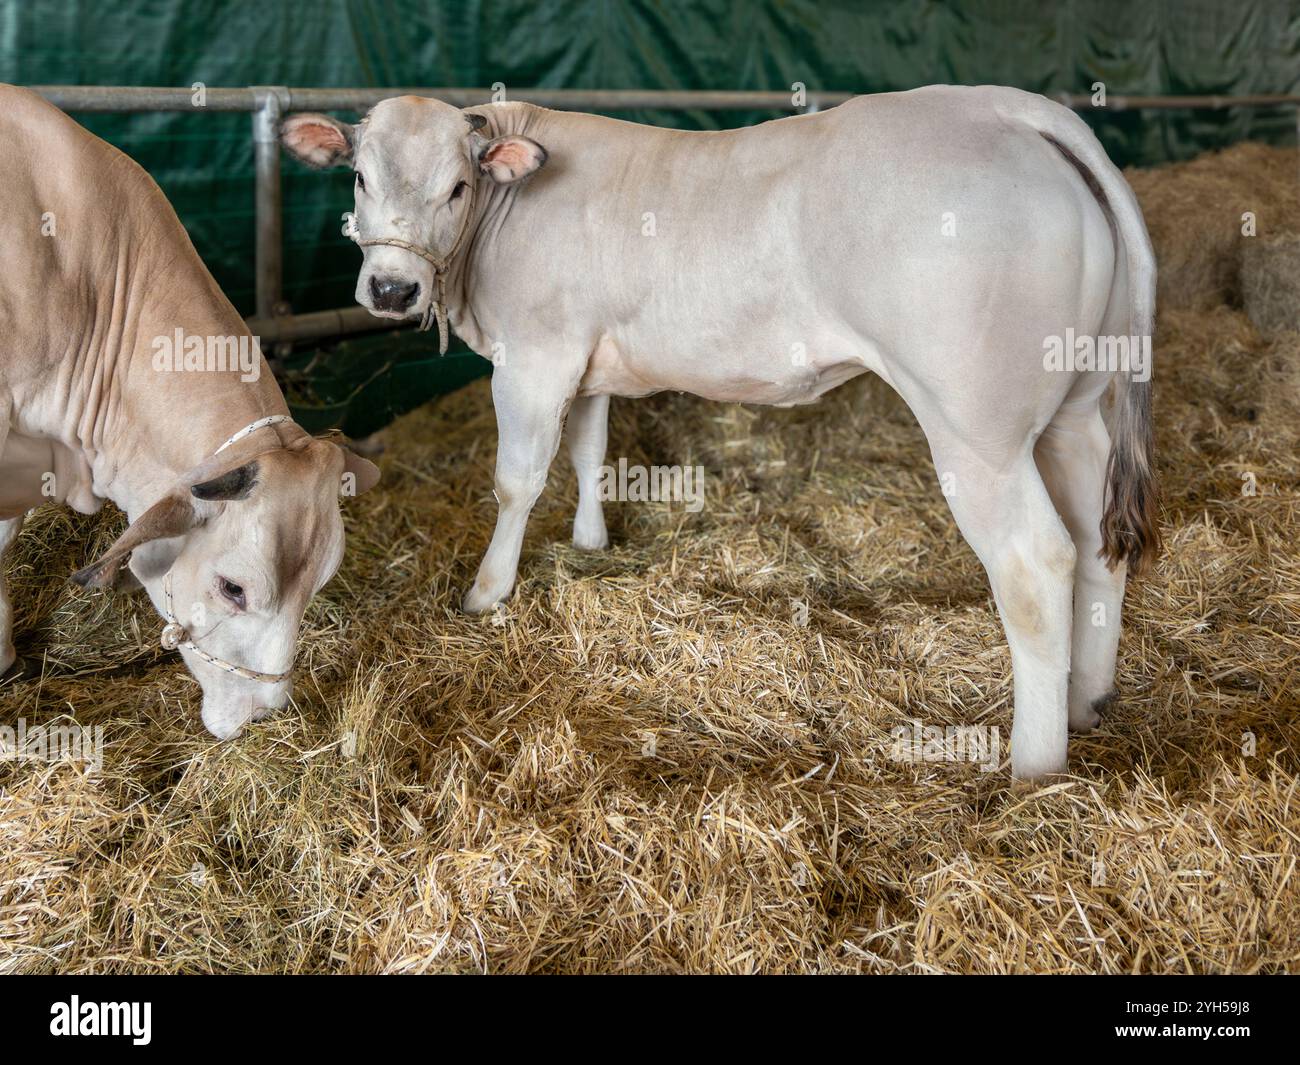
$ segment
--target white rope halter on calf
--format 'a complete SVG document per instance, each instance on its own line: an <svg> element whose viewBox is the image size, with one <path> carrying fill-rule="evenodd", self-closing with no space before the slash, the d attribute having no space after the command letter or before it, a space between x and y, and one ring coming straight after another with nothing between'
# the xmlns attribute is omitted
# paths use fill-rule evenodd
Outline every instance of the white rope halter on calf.
<svg viewBox="0 0 1300 1065"><path fill-rule="evenodd" d="M341 232L360 247L384 245L403 249L425 260L433 267L436 289L418 327L422 331L427 331L435 318L438 326L440 355L446 355L449 343L449 331L445 292L445 276L451 261L459 249L468 231L473 209L474 185L472 180L467 186L464 220L454 242L446 254L440 257L423 247L398 238L363 238L360 233L355 214L347 211L341 216L344 222Z"/></svg>

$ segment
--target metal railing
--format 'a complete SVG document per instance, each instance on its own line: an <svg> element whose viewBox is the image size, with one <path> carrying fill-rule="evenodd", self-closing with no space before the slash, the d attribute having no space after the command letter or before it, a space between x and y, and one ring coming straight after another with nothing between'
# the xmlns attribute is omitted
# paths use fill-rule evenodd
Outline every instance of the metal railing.
<svg viewBox="0 0 1300 1065"><path fill-rule="evenodd" d="M488 88L293 88L278 86L169 88L90 86L31 86L33 90L63 110L73 112L251 112L255 178L255 315L247 320L250 331L268 343L287 343L359 332L403 327L403 323L377 318L360 306L303 314L291 314L283 299L283 236L279 128L282 117L291 110L367 110L382 100L406 94L435 97L461 108L501 99ZM856 94L806 91L798 104L792 92L532 89L509 93L509 98L559 110L620 111L643 109L717 111L737 110L814 112L840 104ZM1074 110L1087 109L1103 113L1148 109L1221 110L1231 108L1297 107L1297 134L1300 139L1300 94L1263 94L1236 96L1108 96L1104 107L1096 107L1088 94L1060 93L1051 98Z"/></svg>

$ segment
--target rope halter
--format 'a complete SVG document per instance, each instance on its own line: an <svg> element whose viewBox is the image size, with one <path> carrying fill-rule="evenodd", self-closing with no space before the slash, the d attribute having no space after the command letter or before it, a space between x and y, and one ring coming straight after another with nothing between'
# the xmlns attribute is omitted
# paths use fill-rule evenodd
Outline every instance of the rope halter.
<svg viewBox="0 0 1300 1065"><path fill-rule="evenodd" d="M167 623L160 634L160 645L164 650L171 651L183 648L189 650L202 660L227 672L249 680L270 684L280 683L288 679L293 671L293 662L285 672L276 674L257 671L223 660L201 649L177 618L175 613L172 586L172 576L170 568L164 577L165 617ZM253 422L226 440L213 454L219 454L231 446L260 429L273 424L293 421L289 415L274 415Z"/></svg>
<svg viewBox="0 0 1300 1065"><path fill-rule="evenodd" d="M467 185L464 219L456 238L445 255L438 256L429 250L414 243L394 237L362 238L354 212L343 212L342 234L355 242L359 247L390 246L405 250L427 261L433 268L436 285L436 292L424 314L418 327L420 331L427 331L436 318L438 329L440 355L446 355L449 343L449 332L445 290L445 276L470 227L476 183L472 179Z"/></svg>
<svg viewBox="0 0 1300 1065"><path fill-rule="evenodd" d="M164 579L164 593L166 601L165 615L167 620L160 637L160 646L169 651L184 648L189 650L202 660L227 672L249 680L270 684L283 682L293 674L293 663L286 672L276 674L261 672L226 661L201 649L176 618L173 603L171 575L169 570Z"/></svg>
<svg viewBox="0 0 1300 1065"><path fill-rule="evenodd" d="M260 429L270 425L292 421L292 417L288 415L272 415L258 420L245 427L229 438L213 452L214 456L222 452L231 446Z"/></svg>

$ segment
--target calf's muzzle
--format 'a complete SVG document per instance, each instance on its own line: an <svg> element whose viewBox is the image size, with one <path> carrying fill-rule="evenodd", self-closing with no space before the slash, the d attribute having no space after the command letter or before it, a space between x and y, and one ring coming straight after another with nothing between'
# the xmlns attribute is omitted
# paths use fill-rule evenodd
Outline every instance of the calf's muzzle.
<svg viewBox="0 0 1300 1065"><path fill-rule="evenodd" d="M418 282L408 282L404 278L371 276L369 288L373 304L376 309L393 312L406 311L416 300L420 287Z"/></svg>

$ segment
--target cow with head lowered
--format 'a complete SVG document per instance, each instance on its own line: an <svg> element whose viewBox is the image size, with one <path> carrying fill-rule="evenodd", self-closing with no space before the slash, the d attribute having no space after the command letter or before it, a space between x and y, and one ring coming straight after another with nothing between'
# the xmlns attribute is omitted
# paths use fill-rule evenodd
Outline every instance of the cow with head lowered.
<svg viewBox="0 0 1300 1065"><path fill-rule="evenodd" d="M27 510L54 499L89 514L109 499L128 514L129 527L105 554L75 575L83 586L105 587L129 580L141 583L164 620L163 646L178 649L202 688L202 721L219 738L236 734L245 722L287 704L301 618L309 600L336 572L345 544L338 497L370 488L379 475L372 465L328 441L314 439L290 420L285 401L242 320L212 280L163 194L139 166L28 90L0 85L0 133L9 147L0 163L5 238L0 253L0 556L17 537ZM8 590L0 580L0 675L17 664Z"/></svg>
<svg viewBox="0 0 1300 1065"><path fill-rule="evenodd" d="M526 522L566 428L580 485L574 543L596 549L608 542L599 497L609 397L677 390L723 401L799 405L868 370L886 380L910 406L929 440L938 479L959 527L985 567L1010 645L1014 676L1013 773L1034 778L1066 769L1068 731L1092 728L1112 693L1126 570L1145 567L1158 546L1149 381L1156 267L1136 197L1083 121L1043 97L1001 87L933 87L856 99L827 111L721 132L679 132L507 101L466 109L411 96L385 100L355 127L320 114L287 118L281 140L292 154L313 166L347 166L355 170L355 205L348 232L364 249L356 298L378 315L450 323L471 348L494 362L492 388L498 423L498 524L464 607L485 611L512 593ZM1080 337L1097 350L1133 341L1118 362L1075 359Z"/></svg>

